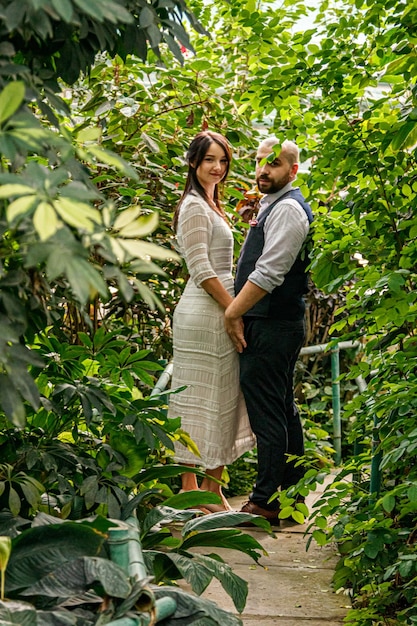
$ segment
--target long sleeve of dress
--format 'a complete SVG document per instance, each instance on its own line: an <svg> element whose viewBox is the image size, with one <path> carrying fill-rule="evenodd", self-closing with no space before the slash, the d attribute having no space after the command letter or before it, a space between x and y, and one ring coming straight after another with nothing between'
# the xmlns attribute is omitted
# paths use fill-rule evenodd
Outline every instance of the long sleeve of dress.
<svg viewBox="0 0 417 626"><path fill-rule="evenodd" d="M180 463L196 464L211 470L229 464L257 444L250 427L245 404L239 384L239 357L225 329L223 308L200 284L210 278L217 278L231 295L235 294L232 271L233 241L232 231L226 223L200 196L190 193L184 199L180 207L177 234L178 249L185 260L190 275L173 315L173 372L171 389L184 388L181 392L171 394L169 400L168 418L181 417L181 428L188 433L200 452L200 458L179 442L175 442L175 460Z"/></svg>
<svg viewBox="0 0 417 626"><path fill-rule="evenodd" d="M181 207L178 226L178 241L180 246L180 250L185 260L191 278L198 287L204 280L218 276L217 275L211 263L209 252L213 229L213 225L210 213L210 209L203 200L196 197L190 194L184 201Z"/></svg>

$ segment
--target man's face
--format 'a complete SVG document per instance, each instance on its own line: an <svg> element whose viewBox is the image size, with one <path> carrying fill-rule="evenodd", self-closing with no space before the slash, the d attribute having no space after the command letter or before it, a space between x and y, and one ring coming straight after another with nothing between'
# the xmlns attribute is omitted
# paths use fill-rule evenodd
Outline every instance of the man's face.
<svg viewBox="0 0 417 626"><path fill-rule="evenodd" d="M290 165L283 151L271 162L267 162L261 166L261 161L270 155L272 151L270 147L259 147L256 158L256 180L258 188L263 194L271 194L280 190L291 181L295 178L298 168L298 164Z"/></svg>

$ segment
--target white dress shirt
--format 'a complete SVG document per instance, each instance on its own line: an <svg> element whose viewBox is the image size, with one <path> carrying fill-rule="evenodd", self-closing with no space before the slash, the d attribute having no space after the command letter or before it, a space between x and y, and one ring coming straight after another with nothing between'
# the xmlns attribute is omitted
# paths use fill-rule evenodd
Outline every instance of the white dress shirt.
<svg viewBox="0 0 417 626"><path fill-rule="evenodd" d="M265 241L263 251L256 264L254 271L249 275L248 280L269 293L282 284L286 275L292 266L309 232L309 223L306 213L298 202L291 198L286 198L275 206L265 221L264 228ZM293 188L291 181L281 190L272 194L266 194L261 200L257 219L267 207Z"/></svg>

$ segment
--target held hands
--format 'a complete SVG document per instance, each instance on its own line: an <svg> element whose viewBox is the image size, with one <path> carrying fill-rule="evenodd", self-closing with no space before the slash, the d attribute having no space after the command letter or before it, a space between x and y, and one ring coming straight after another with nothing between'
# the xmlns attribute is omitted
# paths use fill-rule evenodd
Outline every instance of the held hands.
<svg viewBox="0 0 417 626"><path fill-rule="evenodd" d="M244 326L242 318L243 317L233 318L226 308L225 315L225 327L226 331L231 339L238 353L242 353L244 348L248 347L247 346L244 336Z"/></svg>

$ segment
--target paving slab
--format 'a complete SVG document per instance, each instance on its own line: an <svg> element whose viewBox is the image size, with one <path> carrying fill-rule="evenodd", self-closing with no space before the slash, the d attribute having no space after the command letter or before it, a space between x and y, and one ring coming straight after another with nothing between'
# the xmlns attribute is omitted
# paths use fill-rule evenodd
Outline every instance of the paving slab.
<svg viewBox="0 0 417 626"><path fill-rule="evenodd" d="M345 598L333 593L329 586L329 570L311 569L302 566L292 567L270 566L264 569L232 564L229 560L235 574L247 581L249 587L247 602L242 616L244 625L249 618L260 620L275 618L286 619L320 620L324 619L342 622L347 611ZM220 607L230 612L236 612L230 597L225 593L218 581L214 580L205 592L204 597L216 602Z"/></svg>
<svg viewBox="0 0 417 626"><path fill-rule="evenodd" d="M339 620L335 622L333 619L321 618L318 620L309 618L305 619L298 617L295 620L287 617L281 617L267 618L265 619L254 616L255 617L244 617L243 622L244 626L254 626L255 623L259 626L343 626L344 622Z"/></svg>
<svg viewBox="0 0 417 626"><path fill-rule="evenodd" d="M320 547L312 540L307 551L307 543L309 536L308 524L299 525L283 521L272 537L257 527L243 530L255 537L268 555L262 556L257 564L248 556L235 550L215 549L217 553L230 565L234 573L248 582L248 596L244 611L240 616L244 626L306 626L342 626L350 605L349 598L343 594L336 594L332 588L332 577L338 558L335 547L329 546ZM213 601L221 608L237 615L233 602L217 580L213 580L202 596ZM326 488L325 484L319 486L315 493L308 496L306 503L309 508L318 500ZM247 498L237 497L229 500L233 509L238 510ZM199 548L195 551L207 553L207 549ZM189 586L185 583L180 585L189 591Z"/></svg>

